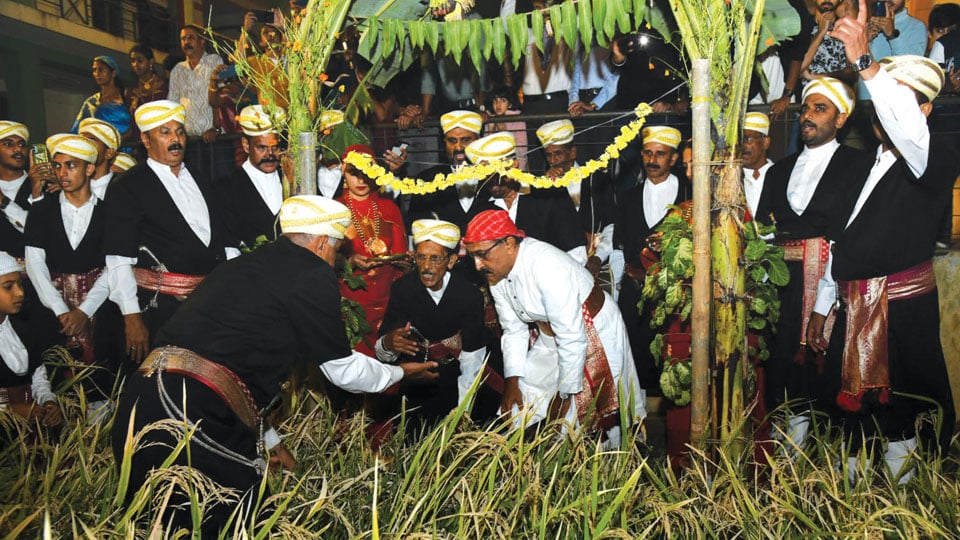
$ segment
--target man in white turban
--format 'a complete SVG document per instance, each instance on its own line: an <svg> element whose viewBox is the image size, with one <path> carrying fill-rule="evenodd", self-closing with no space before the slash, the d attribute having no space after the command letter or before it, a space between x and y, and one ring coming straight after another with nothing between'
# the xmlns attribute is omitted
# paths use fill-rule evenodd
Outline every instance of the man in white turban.
<svg viewBox="0 0 960 540"><path fill-rule="evenodd" d="M778 161L766 172L755 217L762 224L776 224L775 240L784 248L790 279L780 290L780 314L775 335L769 340L770 356L765 368L767 409L772 410L790 401L794 404L784 423L776 428L790 440L786 441L791 456L798 456L796 449L804 444L813 420L834 410L833 404L836 393L835 380L818 367L823 364L812 345L808 346L807 329L816 313L827 313L831 306L816 302L818 282L826 273L830 239L834 223L849 213L849 191L858 189L863 179L858 170L869 157L866 153L839 143L837 134L849 121L855 105L854 93L851 87L835 78L823 77L806 84L803 92L799 119L802 150Z"/></svg>
<svg viewBox="0 0 960 540"><path fill-rule="evenodd" d="M559 189L548 190L547 194L569 197L575 208L581 230L587 240L587 267L596 277L599 273L602 265L608 262L615 268L614 275L619 275L623 268L622 259L609 260L613 250L614 219L615 215L613 186L609 176L605 171L598 171L581 180L578 179ZM571 170L581 167L577 161L578 148L574 143L574 125L570 120L564 119L546 123L535 131L542 145L548 168L544 176L555 178L560 178ZM615 294L615 289L607 291Z"/></svg>
<svg viewBox="0 0 960 540"><path fill-rule="evenodd" d="M243 131L242 146L248 156L247 160L226 179L221 189L227 212L228 225L233 235L249 246L254 246L261 235L269 240L276 239L275 223L283 198L280 164L281 144L276 124L283 121L284 113L282 109L268 110L259 105L252 105L244 108L236 118Z"/></svg>
<svg viewBox="0 0 960 540"><path fill-rule="evenodd" d="M130 154L119 152L115 158L111 170L114 174L123 173L130 169L137 164L136 160Z"/></svg>
<svg viewBox="0 0 960 540"><path fill-rule="evenodd" d="M758 204L767 172L774 163L768 157L768 152L770 145L770 118L762 112L750 112L745 116L743 131L742 153L744 193L747 204L747 208L752 216L756 214Z"/></svg>
<svg viewBox="0 0 960 540"><path fill-rule="evenodd" d="M400 390L414 410L408 425L408 433L417 433L424 425L438 421L467 397L467 392L483 366L487 338L484 323L484 300L478 288L462 273L450 271L456 262L461 230L453 223L430 219L413 221L411 230L415 247L416 272L408 274L393 284L376 347L377 356L384 362L395 363L398 359L433 360L440 363L438 380L429 382L402 384Z"/></svg>
<svg viewBox="0 0 960 540"><path fill-rule="evenodd" d="M239 252L225 225L225 219L212 184L198 173L189 169L184 162L186 135L184 128L185 114L184 107L175 101L159 100L141 105L135 112L135 119L148 155L146 162L133 167L110 185L105 202L106 230L103 244L110 283L111 299L119 305L124 316L127 351L134 361L139 362L149 350L149 340L203 278L219 264Z"/></svg>
<svg viewBox="0 0 960 540"><path fill-rule="evenodd" d="M649 352L654 333L650 326L651 313L649 309L641 313L636 306L641 298L645 271L645 263L649 258L642 255L648 244L648 239L667 214L669 205L676 205L690 199L692 193L688 182L672 173L680 154L681 132L671 126L653 125L644 128L641 133L641 168L623 174L627 178L617 181L618 185L632 186L618 196L617 209L613 238L614 252L612 259L622 258L625 264L617 300L628 332L641 387L658 391L662 363Z"/></svg>
<svg viewBox="0 0 960 540"><path fill-rule="evenodd" d="M43 197L45 182L42 167L49 169L49 165L31 164L30 153L28 148L29 130L23 123L3 120L0 124L0 210L3 214L0 224L0 246L13 257L22 258L24 246L23 233L29 210L33 202Z"/></svg>
<svg viewBox="0 0 960 540"><path fill-rule="evenodd" d="M827 332L812 323L808 338L827 350L828 358L842 358L838 404L847 414L845 427L851 451L880 443L887 469L901 484L913 477L912 456L918 448L918 436L928 441L923 447L948 454L956 417L941 340L937 283L931 266L935 243L944 213L950 210L951 191L960 170L960 160L947 141L933 137L926 121L945 79L941 67L927 58L910 55L887 57L877 61L870 56L864 0L858 17L838 20L832 34L845 43L849 63L857 65L861 80L872 96L875 111L874 130L881 143L870 161L858 171L866 180L854 199L853 209L841 218L832 252L831 269L817 302L832 305L838 296L843 306L827 345ZM918 433L917 413L939 409L939 419ZM932 425L942 426L940 433L933 433Z"/></svg>
<svg viewBox="0 0 960 540"><path fill-rule="evenodd" d="M586 239L580 227L573 202L567 197L563 198L531 195L528 188L522 188L518 182L505 176L495 174L485 180L491 197L476 208L475 215L482 211L493 209L506 210L514 223L529 235L568 253L574 260L584 266L587 262ZM511 132L497 132L476 140L465 148L466 155L473 164L504 162L509 168L517 166L516 142Z"/></svg>
<svg viewBox="0 0 960 540"><path fill-rule="evenodd" d="M60 332L67 337L67 346L78 364L94 366L79 383L87 404L87 420L93 423L102 422L109 418L111 410L110 401L120 363L124 357L121 317L115 305L106 302L110 289L104 271L105 261L101 248L105 224L103 203L93 193L90 182L99 162L98 145L92 140L81 135L62 134L49 137L46 143L61 191L50 195L33 205L25 233L25 251L26 271L42 304L58 318Z"/></svg>
<svg viewBox="0 0 960 540"><path fill-rule="evenodd" d="M218 534L236 505L254 501L269 461L293 469L295 460L260 414L279 398L281 387L297 363L315 362L330 381L349 392L379 392L405 378L435 378L436 362L388 365L351 350L340 311L340 297L334 261L350 222L350 210L340 203L321 196L295 196L284 201L278 215L284 236L220 268L201 284L159 332L155 348L137 372L129 375L120 399L112 433L114 455L119 468L132 418L134 434L161 419L198 426L189 453L183 451L173 464L192 467L224 487L238 489L241 499L211 504L205 509L204 536ZM144 483L151 469L160 466L183 435L155 428L144 435L147 441L161 444L140 444L133 458L128 499ZM177 492L168 507L177 525L191 527L189 503L176 510L178 503L189 501L187 493Z"/></svg>
<svg viewBox="0 0 960 540"><path fill-rule="evenodd" d="M441 115L440 122L442 133L442 140L447 162L424 170L416 176L427 182L433 181L438 174L445 175L468 163L465 148L479 138L483 128L483 120L480 114L467 110L454 110ZM456 224L462 234L471 217L477 213L476 197L478 190L477 180L457 184L438 193L411 197L410 208L408 213L411 219L434 217Z"/></svg>
<svg viewBox="0 0 960 540"><path fill-rule="evenodd" d="M98 158L95 172L90 182L93 193L100 199L104 199L107 188L113 176L112 166L117 154L121 139L118 131L112 124L95 118L86 118L80 122L78 132L82 136L89 138L97 146Z"/></svg>

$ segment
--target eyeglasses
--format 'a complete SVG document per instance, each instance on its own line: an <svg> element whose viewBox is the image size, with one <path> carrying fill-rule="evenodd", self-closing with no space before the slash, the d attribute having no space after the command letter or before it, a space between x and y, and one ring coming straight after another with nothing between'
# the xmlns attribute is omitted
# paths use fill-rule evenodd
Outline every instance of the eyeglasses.
<svg viewBox="0 0 960 540"><path fill-rule="evenodd" d="M437 255L433 255L415 254L414 258L417 264L422 264L426 263L432 266L437 266L445 262L449 259L449 255L441 256Z"/></svg>
<svg viewBox="0 0 960 540"><path fill-rule="evenodd" d="M743 135L743 141L750 143L757 142L761 141L766 138L766 135L758 134L759 135L748 134Z"/></svg>
<svg viewBox="0 0 960 540"><path fill-rule="evenodd" d="M467 256L468 256L476 260L487 260L490 252L495 248L500 245L505 241L507 237L503 237L494 242L490 247L486 249L481 251L467 252Z"/></svg>

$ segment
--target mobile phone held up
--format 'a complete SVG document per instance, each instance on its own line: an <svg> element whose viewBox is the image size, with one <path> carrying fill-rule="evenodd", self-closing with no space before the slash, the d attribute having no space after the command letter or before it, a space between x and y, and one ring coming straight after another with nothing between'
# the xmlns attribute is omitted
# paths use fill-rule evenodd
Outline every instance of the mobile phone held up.
<svg viewBox="0 0 960 540"><path fill-rule="evenodd" d="M872 15L875 17L887 17L887 3L883 0L873 2L872 7Z"/></svg>
<svg viewBox="0 0 960 540"><path fill-rule="evenodd" d="M404 142L397 146L394 146L391 150L391 152L397 156L399 156L403 153L401 152L407 148L408 148L408 143Z"/></svg>

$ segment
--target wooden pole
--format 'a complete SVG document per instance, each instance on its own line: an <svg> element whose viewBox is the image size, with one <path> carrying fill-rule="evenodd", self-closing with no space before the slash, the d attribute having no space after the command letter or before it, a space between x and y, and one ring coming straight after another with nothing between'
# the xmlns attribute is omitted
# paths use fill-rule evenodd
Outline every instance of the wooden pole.
<svg viewBox="0 0 960 540"><path fill-rule="evenodd" d="M694 447L703 448L710 417L710 310L712 301L710 244L711 234L710 212L711 202L710 158L711 154L710 115L710 61L706 59L694 59L692 63L691 78L692 82L693 168L693 262L695 271L693 279L693 304L691 318L692 339L691 344L691 371L692 377L691 400L691 443Z"/></svg>

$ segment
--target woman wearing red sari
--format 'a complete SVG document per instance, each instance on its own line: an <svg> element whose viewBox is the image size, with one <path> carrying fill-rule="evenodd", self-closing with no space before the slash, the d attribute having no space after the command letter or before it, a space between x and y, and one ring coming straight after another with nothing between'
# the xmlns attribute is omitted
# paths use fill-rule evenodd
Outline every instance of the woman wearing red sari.
<svg viewBox="0 0 960 540"><path fill-rule="evenodd" d="M374 156L373 150L367 145L354 145L347 148L342 157L344 189L343 196L337 199L350 209L352 222L346 233L347 241L342 249L353 268L354 274L365 278L365 287L353 291L341 281L340 290L343 297L354 300L362 306L371 329L354 349L375 358L374 348L387 305L392 284L403 275L400 261L384 261L384 257L408 252L407 236L401 213L395 203L377 194L375 183L353 166L345 163L347 155L351 152ZM372 448L376 450L394 432L392 418L400 413L400 399L395 385L381 394L363 396L363 408L373 422L366 430ZM350 410L358 404L345 395L345 401L342 405L343 410ZM331 395L335 408L338 399Z"/></svg>
<svg viewBox="0 0 960 540"><path fill-rule="evenodd" d="M356 274L363 277L366 283L364 288L352 290L341 282L341 295L361 304L366 313L366 319L371 329L355 349L376 358L374 348L393 282L401 277L403 271L393 262L384 262L383 257L408 252L408 243L404 223L399 209L395 203L378 195L375 183L350 164L343 164L344 189L342 197L337 199L350 209L352 225L345 234L349 240L343 249ZM373 156L373 150L365 145L353 145L344 152L343 159L351 152Z"/></svg>

